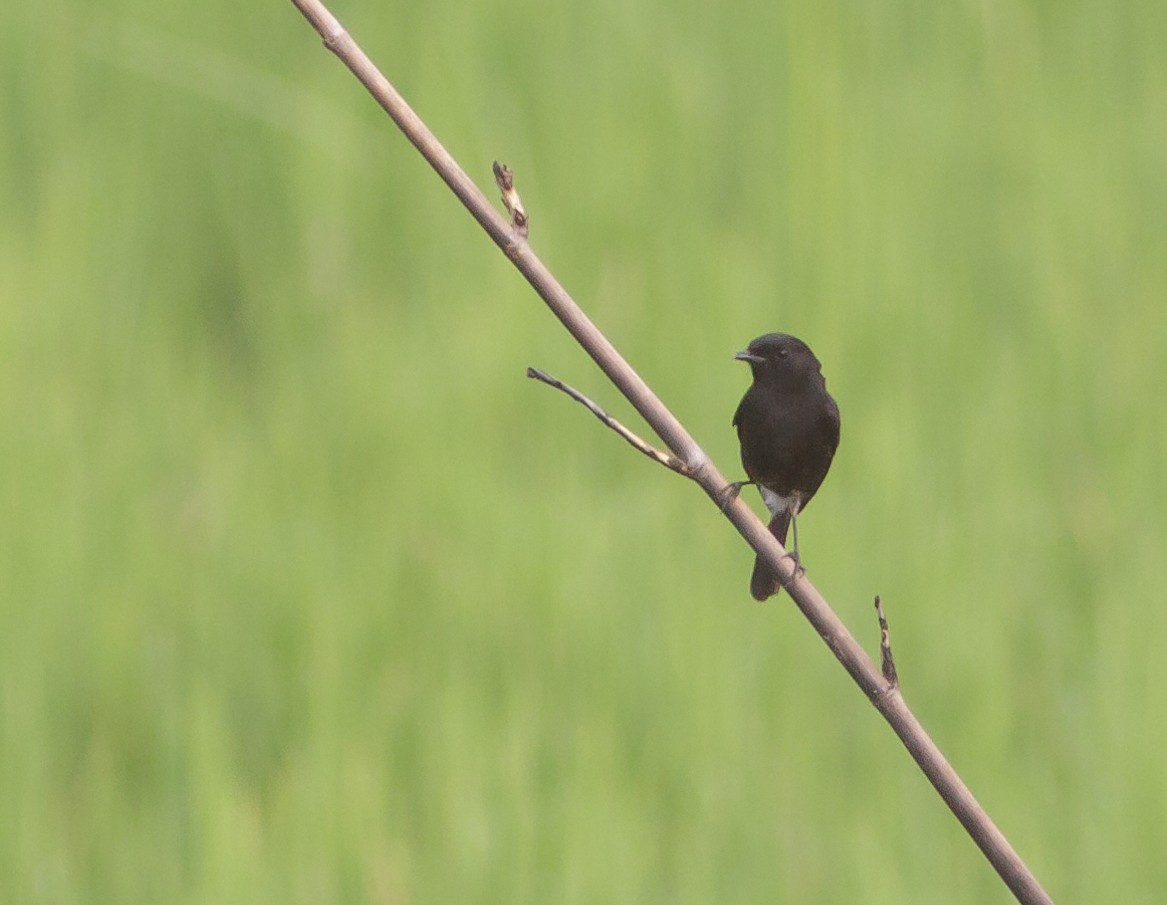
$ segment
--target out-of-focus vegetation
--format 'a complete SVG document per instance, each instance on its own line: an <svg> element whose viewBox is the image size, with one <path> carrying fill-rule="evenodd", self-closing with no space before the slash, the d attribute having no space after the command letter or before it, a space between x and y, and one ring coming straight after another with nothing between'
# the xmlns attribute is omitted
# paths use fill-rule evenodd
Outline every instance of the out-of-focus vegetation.
<svg viewBox="0 0 1167 905"><path fill-rule="evenodd" d="M0 9L0 843L0 900L7 902L987 903L1011 899L891 735L784 597L758 607L745 592L752 554L696 489L633 453L576 406L523 378L528 363L556 372L634 424L631 413L290 4L53 3ZM336 13L483 187L497 158L515 168L538 251L729 475L739 471L730 418L748 376L729 356L760 332L787 330L814 346L843 413L843 442L832 473L799 527L808 570L855 632L876 648L872 595L884 596L908 701L1058 901L1156 903L1164 901L1167 476L1167 7L1157 3L959 4L451 3L345 3Z"/></svg>

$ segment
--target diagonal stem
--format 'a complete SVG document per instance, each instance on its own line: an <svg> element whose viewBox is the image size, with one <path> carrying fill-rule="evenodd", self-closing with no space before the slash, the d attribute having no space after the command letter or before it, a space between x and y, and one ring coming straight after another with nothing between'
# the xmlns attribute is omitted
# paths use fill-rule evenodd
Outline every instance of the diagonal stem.
<svg viewBox="0 0 1167 905"><path fill-rule="evenodd" d="M325 44L357 77L569 331L748 542L780 576L790 596L844 668L892 728L934 787L1022 905L1053 905L1050 897L978 802L906 704L898 686L891 685L807 578L795 570L781 545L740 497L725 505L726 480L691 435L580 308L531 249L525 234L499 213L320 0L292 0L324 40Z"/></svg>

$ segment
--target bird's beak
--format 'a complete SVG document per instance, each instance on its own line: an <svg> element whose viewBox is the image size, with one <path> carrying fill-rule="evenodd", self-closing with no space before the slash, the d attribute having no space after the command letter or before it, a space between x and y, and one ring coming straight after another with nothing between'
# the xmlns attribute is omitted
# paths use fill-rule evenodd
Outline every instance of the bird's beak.
<svg viewBox="0 0 1167 905"><path fill-rule="evenodd" d="M736 360L744 361L752 363L759 363L764 360L763 357L752 354L746 349L735 354L733 357Z"/></svg>

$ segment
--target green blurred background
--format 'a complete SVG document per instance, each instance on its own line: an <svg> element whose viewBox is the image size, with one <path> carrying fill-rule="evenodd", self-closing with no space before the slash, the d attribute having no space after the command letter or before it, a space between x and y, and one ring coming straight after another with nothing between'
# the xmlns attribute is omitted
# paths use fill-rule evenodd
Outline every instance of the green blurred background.
<svg viewBox="0 0 1167 905"><path fill-rule="evenodd" d="M567 399L523 378L530 363L570 381L635 426L636 418L290 4L44 1L0 10L0 902L980 903L1012 900L882 722L785 598L758 607L745 592L752 554L698 490L634 453ZM908 701L1058 901L1160 903L1167 897L1167 611L1167 312L1167 6L1159 2L718 4L616 0L587 3L346 3L335 11L488 194L492 159L512 165L531 216L533 246L729 475L739 471L730 417L749 375L730 355L757 334L781 328L811 342L844 415L836 466L800 527L810 574L860 639L877 648L871 596L884 595Z"/></svg>

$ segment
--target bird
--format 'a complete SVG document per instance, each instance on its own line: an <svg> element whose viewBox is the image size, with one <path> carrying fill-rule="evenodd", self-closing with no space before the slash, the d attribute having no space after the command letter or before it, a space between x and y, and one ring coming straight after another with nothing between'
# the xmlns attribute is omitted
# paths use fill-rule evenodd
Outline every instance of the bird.
<svg viewBox="0 0 1167 905"><path fill-rule="evenodd" d="M733 356L749 364L753 381L741 400L732 420L740 441L742 465L749 480L730 485L730 500L746 485L756 485L771 515L769 531L785 547L789 526L794 525L793 559L797 569L801 569L796 518L819 489L830 467L840 440L841 421L838 406L828 391L819 360L803 340L784 333L768 333L753 340L746 349ZM781 590L779 576L760 556L756 558L749 587L753 598L761 602Z"/></svg>

